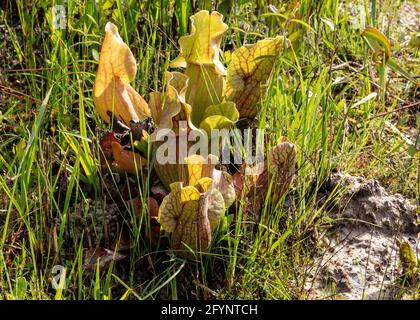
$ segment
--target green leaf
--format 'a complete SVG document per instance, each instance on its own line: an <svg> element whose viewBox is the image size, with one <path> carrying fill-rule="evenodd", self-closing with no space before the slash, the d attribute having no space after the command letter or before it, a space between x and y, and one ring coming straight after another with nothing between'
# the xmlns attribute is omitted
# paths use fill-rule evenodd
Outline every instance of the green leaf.
<svg viewBox="0 0 420 320"><path fill-rule="evenodd" d="M387 65L394 71L398 73L415 84L417 84L417 82L415 78L408 72L402 68L397 64L393 58L389 58L387 62Z"/></svg>
<svg viewBox="0 0 420 320"><path fill-rule="evenodd" d="M411 246L408 242L404 241L402 241L400 245L400 258L403 270L403 273L408 276L410 280L414 280L417 276L418 270L419 272L419 264L414 252Z"/></svg>
<svg viewBox="0 0 420 320"><path fill-rule="evenodd" d="M408 72L399 66L396 62L391 56L392 55L390 42L387 37L375 28L371 27L367 27L362 33L363 38L369 46L374 52L373 57L377 64L380 64L381 53L383 53L385 61L387 66L404 77L408 80L414 83L417 83L414 77Z"/></svg>
<svg viewBox="0 0 420 320"><path fill-rule="evenodd" d="M366 28L362 33L362 35L374 51L384 50L387 60L391 55L391 45L387 37L374 27L366 27Z"/></svg>
<svg viewBox="0 0 420 320"><path fill-rule="evenodd" d="M330 29L332 31L336 30L335 29L334 23L329 19L328 18L320 17L320 20L326 24Z"/></svg>
<svg viewBox="0 0 420 320"><path fill-rule="evenodd" d="M19 277L16 281L16 287L15 298L18 300L24 300L26 296L27 286L27 282L25 278L23 277Z"/></svg>

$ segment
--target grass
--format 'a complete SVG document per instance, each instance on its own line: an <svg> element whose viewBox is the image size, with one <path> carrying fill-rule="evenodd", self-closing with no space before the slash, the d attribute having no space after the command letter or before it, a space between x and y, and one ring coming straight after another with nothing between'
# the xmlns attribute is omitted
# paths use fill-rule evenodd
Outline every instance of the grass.
<svg viewBox="0 0 420 320"><path fill-rule="evenodd" d="M325 208L317 206L317 193L333 169L377 179L393 192L399 192L411 199L419 199L418 111L414 108L398 109L418 101L418 87L391 71L375 68L372 64L372 52L360 36L361 30L351 25L350 1L291 1L291 5L277 6L277 12L264 1L147 1L77 1L66 1L67 27L61 30L53 27L52 5L61 1L5 1L0 7L0 27L6 31L0 43L0 273L0 299L66 299L247 298L286 299L307 298L306 283L315 260L316 243L312 238L332 223ZM219 9L230 28L222 46L226 52L268 36L295 34L292 50L284 51L278 58L261 114L259 127L264 127L270 144L285 135L297 145L299 157L296 179L287 196L288 205L264 206L259 224L243 214L241 205L224 219L210 253L195 261L187 261L158 246L145 235L150 231L130 204L121 210L122 186L100 170L99 139L108 129L95 110L92 94L101 39L106 21L114 21L138 62L138 74L133 86L147 99L149 91L162 89L163 72L178 52L177 40L188 31L188 17L198 9ZM78 238L66 237L79 203L83 216L110 202L119 203L124 224L132 246L127 257L104 268L84 266L85 232ZM386 35L395 41L397 62L414 74L419 74L419 47L397 47L398 36L390 26ZM51 285L55 265L65 266L67 282L65 290L54 290ZM380 8L377 4L373 21L382 31L392 4ZM132 192L146 200L149 187L136 176ZM368 2L358 1L367 12L357 12L370 20L372 13ZM115 186L116 195L106 186Z"/></svg>

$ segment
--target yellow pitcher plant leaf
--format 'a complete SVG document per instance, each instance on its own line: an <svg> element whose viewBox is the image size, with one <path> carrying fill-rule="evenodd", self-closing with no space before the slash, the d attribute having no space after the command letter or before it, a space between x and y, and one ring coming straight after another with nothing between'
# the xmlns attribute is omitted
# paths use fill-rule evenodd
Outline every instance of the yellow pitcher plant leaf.
<svg viewBox="0 0 420 320"><path fill-rule="evenodd" d="M188 88L189 80L188 76L178 72L167 72L168 78L168 83L166 92L165 103L165 108L169 110L171 109L175 109L172 105L176 105L176 108L180 107L179 112L173 118L173 126L178 128L178 122L184 120L188 120L189 116L191 112L191 108L186 102L186 93Z"/></svg>
<svg viewBox="0 0 420 320"><path fill-rule="evenodd" d="M187 186L188 187L183 187L182 183L176 182L170 185L171 191L163 200L159 209L159 213L158 215L160 224L163 229L169 232L174 232L178 226L184 208L190 200L191 201L190 205L199 199L200 195L199 191L196 188ZM181 201L181 193L183 197L183 201Z"/></svg>
<svg viewBox="0 0 420 320"><path fill-rule="evenodd" d="M214 182L210 177L203 177L198 180L195 186L196 186L199 191L200 189L200 192L205 192L211 188Z"/></svg>
<svg viewBox="0 0 420 320"><path fill-rule="evenodd" d="M202 172L202 176L211 178L213 181L213 185L212 187L220 191L221 195L223 196L225 207L226 209L230 207L234 202L236 198L236 195L232 176L228 172L216 169L216 166L219 162L219 158L213 154L209 154L206 162L203 166Z"/></svg>
<svg viewBox="0 0 420 320"><path fill-rule="evenodd" d="M191 112L191 107L185 103L185 94L188 83L188 77L178 72L166 72L166 84L164 96L157 92L151 92L149 100L149 104L153 120L157 128L150 138L153 143L153 147L155 150L165 142L157 141L156 137L161 129L172 129L178 135L175 137L168 137L174 145L179 145L179 120L189 120ZM176 163L170 164L161 164L157 161L154 161L154 167L155 171L166 188L169 188L170 184L176 181L180 181L180 165ZM178 159L178 153L175 158Z"/></svg>
<svg viewBox="0 0 420 320"><path fill-rule="evenodd" d="M189 79L189 83L186 95L186 101L192 108L191 121L196 127L200 124L204 110L210 105L222 102L223 95L225 84L224 76L227 72L220 60L220 45L222 37L228 27L223 21L223 16L219 13L214 11L210 14L207 10L202 10L191 17L191 31L189 35L181 37L179 41L180 47L180 54L176 59L171 62L170 66L174 68L186 68L185 74Z"/></svg>
<svg viewBox="0 0 420 320"><path fill-rule="evenodd" d="M184 120L188 117L186 115L184 104L185 106L185 95L188 83L188 77L178 72L165 72L167 82L165 90L165 98L163 102L162 95L158 92L153 92L150 94L149 103L152 118L158 129L165 128L170 129L178 125L178 120Z"/></svg>
<svg viewBox="0 0 420 320"><path fill-rule="evenodd" d="M224 102L217 105L211 105L206 108L204 112L203 119L201 122L199 127L205 131L211 137L211 129L230 129L239 118L239 113L234 102Z"/></svg>
<svg viewBox="0 0 420 320"><path fill-rule="evenodd" d="M214 115L215 116L210 116L204 119L200 124L200 129L202 129L206 132L208 136L211 136L212 129L228 129L232 127L234 123L230 120L224 116Z"/></svg>
<svg viewBox="0 0 420 320"><path fill-rule="evenodd" d="M233 122L236 122L239 118L239 113L234 102L224 102L222 103L208 106L204 112L204 118L211 116L218 115L224 116Z"/></svg>
<svg viewBox="0 0 420 320"><path fill-rule="evenodd" d="M213 172L214 188L215 188L220 191L223 197L225 203L225 207L228 208L235 202L236 198L236 194L233 182L233 178L228 172L214 169Z"/></svg>
<svg viewBox="0 0 420 320"><path fill-rule="evenodd" d="M246 167L241 169L241 171L236 173L234 177L235 185L238 194L246 200L246 211L258 215L266 199L275 205L281 197L286 193L292 183L295 171L295 166L297 158L296 146L285 138L281 138L275 146L269 150L269 160L265 161L263 170L261 173L254 175L250 172L246 173Z"/></svg>
<svg viewBox="0 0 420 320"><path fill-rule="evenodd" d="M207 215L210 222L210 226L212 231L217 228L223 215L228 208L225 204L224 195L222 194L223 190L219 188L215 180L208 176L204 176L205 172L206 164L203 164L202 170L203 178L199 179L196 184L196 188L201 192L206 194L207 200L206 207L207 205Z"/></svg>
<svg viewBox="0 0 420 320"><path fill-rule="evenodd" d="M154 156L153 161L154 169L160 180L162 182L166 189L169 189L172 183L180 181L185 182L187 181L187 176L183 173L187 172L185 168L185 164L179 162L180 156L181 158L179 147L182 140L186 139L188 138L183 136L186 134L184 131L176 135L169 135L165 137L165 141L157 141L155 135L159 130L158 128L152 135L153 146L154 152L153 151ZM157 155L156 150L164 145L172 146L176 146L174 158L175 162L173 163L160 163L157 159ZM191 146L193 142L187 140L187 149Z"/></svg>
<svg viewBox="0 0 420 320"><path fill-rule="evenodd" d="M218 160L217 156L209 155L207 159L199 155L193 155L186 158L186 164L182 170L183 182L175 182L170 185L171 192L164 199L159 210L159 220L163 229L171 233L171 247L174 249L183 249L185 244L188 248L195 250L205 250L211 245L211 234L218 226L223 215L228 207L227 203L232 204L231 197L235 198L235 192L232 180L228 173L214 169ZM224 193L228 196L229 200L225 200Z"/></svg>
<svg viewBox="0 0 420 320"><path fill-rule="evenodd" d="M151 112L151 116L153 120L156 125L163 124L167 125L171 125L171 123L165 119L164 120L165 117L163 109L162 101L160 92L155 91L149 93L149 100L148 104Z"/></svg>
<svg viewBox="0 0 420 320"><path fill-rule="evenodd" d="M191 30L189 35L181 37L179 41L180 47L180 54L176 59L172 61L170 66L174 68L186 68L190 64L209 66L213 66L218 74L225 74L225 69L219 59L220 51L220 45L223 34L227 31L228 27L223 21L223 15L215 11L210 14L208 10L201 10L190 18L191 22Z"/></svg>
<svg viewBox="0 0 420 320"><path fill-rule="evenodd" d="M186 102L192 106L191 121L197 127L203 119L203 114L208 106L221 103L223 98L225 87L225 77L214 72L214 68L209 66L189 65L184 73L189 77L190 80L186 96Z"/></svg>
<svg viewBox="0 0 420 320"><path fill-rule="evenodd" d="M226 207L224 202L224 198L222 194L218 189L213 186L209 189L208 194L208 218L210 223L211 231L215 230L218 226L226 210Z"/></svg>
<svg viewBox="0 0 420 320"><path fill-rule="evenodd" d="M267 183L273 182L272 191L272 198L273 202L277 202L281 197L289 188L292 182L294 176L295 170L295 166L297 159L297 154L296 147L293 143L283 138L277 143L277 145L270 150L270 162L268 165L268 179Z"/></svg>
<svg viewBox="0 0 420 320"><path fill-rule="evenodd" d="M257 106L260 101L265 90L265 85L271 74L273 69L274 63L283 45L284 41L283 37L279 36L275 38L261 40L252 45L246 45L236 50L232 54L232 58L227 70L227 75L226 94L229 101L235 102L241 118L253 119L259 111Z"/></svg>
<svg viewBox="0 0 420 320"><path fill-rule="evenodd" d="M130 83L134 80L137 70L136 62L134 57L128 46L124 43L118 32L118 28L113 24L108 22L105 28L105 36L102 45L97 73L93 90L93 95L95 106L101 116L107 123L111 122L109 112L127 124L131 121L141 121L150 116L150 111L148 105L140 95L131 87Z"/></svg>
<svg viewBox="0 0 420 320"><path fill-rule="evenodd" d="M179 136L173 136L169 135L166 141L155 141L155 138L153 138L154 142L153 143L154 155L153 162L153 167L160 180L163 184L165 188L169 190L172 183L180 181L183 181L181 171L184 165L178 163L179 156L178 152L179 152L178 148L179 144ZM165 163L161 164L156 157L156 150L165 143L171 145L175 145L177 146L175 155L176 163Z"/></svg>
<svg viewBox="0 0 420 320"><path fill-rule="evenodd" d="M197 185L199 180L203 177L202 174L204 159L202 156L198 155L192 155L186 158L187 168L187 175L186 180L189 186L195 186Z"/></svg>
<svg viewBox="0 0 420 320"><path fill-rule="evenodd" d="M171 186L171 191L163 200L159 210L159 221L163 229L171 233L170 245L173 250L180 250L188 248L195 250L203 251L207 250L211 242L211 231L210 222L208 216L207 193L200 193L198 189L192 186L183 187L181 183L173 183Z"/></svg>
<svg viewBox="0 0 420 320"><path fill-rule="evenodd" d="M295 166L297 159L297 154L296 147L293 143L282 137L275 146L270 149L269 154L269 158L265 161L263 171L257 175L250 174L244 175L244 179L242 188L244 192L249 194L255 198L250 202L255 202L256 206L261 205L267 195L269 190L271 188L269 197L271 202L276 203L289 188L294 176L295 170Z"/></svg>

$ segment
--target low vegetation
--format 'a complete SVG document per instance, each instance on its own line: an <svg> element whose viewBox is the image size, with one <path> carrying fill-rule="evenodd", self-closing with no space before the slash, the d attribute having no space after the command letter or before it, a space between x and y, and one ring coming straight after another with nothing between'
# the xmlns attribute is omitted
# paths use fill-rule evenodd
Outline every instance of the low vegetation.
<svg viewBox="0 0 420 320"><path fill-rule="evenodd" d="M340 195L340 190L335 190L320 204L318 194L333 171L378 179L391 193L400 193L414 203L419 199L419 158L418 111L419 35L418 24L403 26L400 22L409 11L418 21L419 7L414 1L359 1L355 4L337 0L315 1L304 0L273 4L263 1L142 1L118 0L50 2L45 0L0 2L0 248L0 297L6 299L308 299L307 287L323 235L335 222L329 215L329 209ZM247 182L238 166L206 166L203 157L189 157L187 170L178 164L167 166L156 165L153 133L156 128L173 127L174 120L190 120L188 125L208 131L213 128L250 128L264 130L265 156L264 174ZM194 26L194 18L218 19L213 41L199 43L214 50L207 62L194 55L189 42L205 28ZM264 66L252 98L244 99L247 84L238 87L238 81L256 80L244 71L243 64ZM110 42L118 40L126 70L107 69L113 56L103 51L108 37ZM409 267L411 287L418 285L418 263L409 245L404 243L405 270ZM173 221L182 221L188 224L201 214L207 222L187 233ZM110 83L129 95L119 95L108 87ZM205 198L214 205L205 209L199 201ZM275 48L268 52L253 49L266 46ZM186 83L187 77L198 81Z"/></svg>

